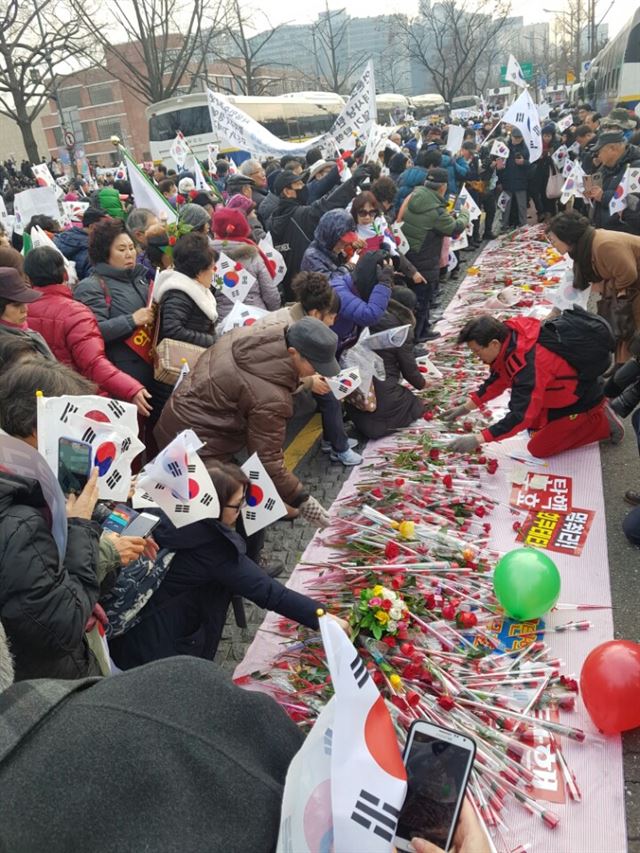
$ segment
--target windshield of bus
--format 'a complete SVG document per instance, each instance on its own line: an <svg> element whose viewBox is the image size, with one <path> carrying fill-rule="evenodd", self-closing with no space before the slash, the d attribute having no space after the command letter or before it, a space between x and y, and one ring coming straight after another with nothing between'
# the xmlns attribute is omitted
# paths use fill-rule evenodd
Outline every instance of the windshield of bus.
<svg viewBox="0 0 640 853"><path fill-rule="evenodd" d="M149 120L149 137L151 142L160 142L173 140L179 130L187 137L212 133L212 129L208 107L204 105L184 108L151 116ZM259 123L278 138L292 140L302 139L322 134L332 126L337 116L337 112L323 107L321 114L313 116L277 117Z"/></svg>

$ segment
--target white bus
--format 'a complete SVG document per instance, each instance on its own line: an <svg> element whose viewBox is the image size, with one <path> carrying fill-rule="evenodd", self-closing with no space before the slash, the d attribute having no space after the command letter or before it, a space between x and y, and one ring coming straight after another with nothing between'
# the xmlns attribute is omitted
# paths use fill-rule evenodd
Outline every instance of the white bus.
<svg viewBox="0 0 640 853"><path fill-rule="evenodd" d="M344 100L341 96L328 93L312 93L308 92L275 97L227 96L229 101L248 114L281 140L300 141L317 136L330 129L344 106ZM174 164L169 152L172 143L178 131L182 132L194 153L199 159L206 160L210 143L219 145L221 154L240 150L228 146L212 128L205 92L177 96L146 107L146 116L148 121L151 159L155 161L165 161L169 166Z"/></svg>
<svg viewBox="0 0 640 853"><path fill-rule="evenodd" d="M376 94L377 120L380 125L397 125L402 123L411 111L410 102L408 98L402 95L391 93Z"/></svg>
<svg viewBox="0 0 640 853"><path fill-rule="evenodd" d="M417 120L431 116L446 117L448 109L448 104L440 94L424 94L410 97L410 102L415 120Z"/></svg>
<svg viewBox="0 0 640 853"><path fill-rule="evenodd" d="M575 94L581 100L591 103L595 110L605 115L617 105L632 110L640 103L640 7L635 12L622 30L600 52L592 62Z"/></svg>

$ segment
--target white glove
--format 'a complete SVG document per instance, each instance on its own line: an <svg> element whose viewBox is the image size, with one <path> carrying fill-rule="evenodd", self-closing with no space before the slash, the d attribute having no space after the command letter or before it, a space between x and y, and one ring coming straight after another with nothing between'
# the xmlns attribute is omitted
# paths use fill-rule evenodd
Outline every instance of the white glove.
<svg viewBox="0 0 640 853"><path fill-rule="evenodd" d="M325 528L329 526L331 521L329 514L315 498L311 496L298 507L300 515L304 517L306 521L317 526Z"/></svg>

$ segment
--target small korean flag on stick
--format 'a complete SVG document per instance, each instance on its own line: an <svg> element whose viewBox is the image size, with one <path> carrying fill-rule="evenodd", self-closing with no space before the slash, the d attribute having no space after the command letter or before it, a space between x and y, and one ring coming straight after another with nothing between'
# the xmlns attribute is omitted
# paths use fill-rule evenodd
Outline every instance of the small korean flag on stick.
<svg viewBox="0 0 640 853"><path fill-rule="evenodd" d="M134 508L150 508L158 505L177 528L179 528L209 518L220 518L220 503L211 478L203 462L195 451L187 455L187 493L185 498L174 490L165 486L156 479L158 468L154 468L153 463L145 467L138 477L133 502Z"/></svg>
<svg viewBox="0 0 640 853"><path fill-rule="evenodd" d="M502 159L508 159L510 152L510 150L506 144L500 140L495 140L492 146L490 151L490 155Z"/></svg>
<svg viewBox="0 0 640 853"><path fill-rule="evenodd" d="M92 451L92 467L98 468L98 486L100 498L105 500L126 501L130 490L132 477L131 466L133 461L144 449L144 445L133 432L121 424L103 423L84 417L72 414L69 418L70 434L91 445Z"/></svg>
<svg viewBox="0 0 640 853"><path fill-rule="evenodd" d="M402 228L402 223L395 223L391 226L391 230L396 242L398 251L402 254L406 254L406 252L410 250L410 246Z"/></svg>
<svg viewBox="0 0 640 853"><path fill-rule="evenodd" d="M287 514L287 509L256 452L240 467L250 481L247 491L246 504L242 511L243 522L247 535L252 535Z"/></svg>
<svg viewBox="0 0 640 853"><path fill-rule="evenodd" d="M334 377L324 377L326 381L337 400L341 400L348 395L354 392L362 384L359 368L356 367L343 370Z"/></svg>
<svg viewBox="0 0 640 853"><path fill-rule="evenodd" d="M557 128L559 132L565 131L572 126L573 122L573 118L572 114L568 114L568 115L560 119L557 123Z"/></svg>
<svg viewBox="0 0 640 853"><path fill-rule="evenodd" d="M270 233L267 233L259 242L259 247L269 259L275 263L274 283L277 285L283 280L286 274L287 268L286 264L281 253L276 250L273 245L273 241Z"/></svg>
<svg viewBox="0 0 640 853"><path fill-rule="evenodd" d="M406 792L406 774L389 712L361 657L335 620L323 615L319 621L335 695L323 709L311 733L288 767L282 806L278 853L309 853L325 849L340 853L363 851L370 853L391 853L398 817Z"/></svg>
<svg viewBox="0 0 640 853"><path fill-rule="evenodd" d="M233 302L244 302L249 291L255 282L255 278L240 263L236 263L222 251L216 264L215 284L220 294Z"/></svg>
<svg viewBox="0 0 640 853"><path fill-rule="evenodd" d="M71 423L72 416L76 415L98 424L115 427L122 426L126 428L126 434L134 437L138 434L137 411L135 405L95 395L65 396L46 398L38 393L37 402L38 449L56 476L58 472L58 444L61 437L81 438L80 433L74 432Z"/></svg>
<svg viewBox="0 0 640 853"><path fill-rule="evenodd" d="M179 496L182 500L187 501L190 495L188 466L191 458L203 445L193 430L185 430L173 439L145 468L143 472L155 481Z"/></svg>
<svg viewBox="0 0 640 853"><path fill-rule="evenodd" d="M562 145L556 149L551 156L554 165L558 171L562 170L567 159L568 155L568 150L566 145Z"/></svg>
<svg viewBox="0 0 640 853"><path fill-rule="evenodd" d="M189 148L183 136L182 132L178 132L171 146L169 153L176 163L177 167L181 169L184 167L186 159L189 153Z"/></svg>
<svg viewBox="0 0 640 853"><path fill-rule="evenodd" d="M219 327L219 333L224 334L236 328L250 326L268 313L265 309L253 306L247 306L240 302L235 302L232 309Z"/></svg>

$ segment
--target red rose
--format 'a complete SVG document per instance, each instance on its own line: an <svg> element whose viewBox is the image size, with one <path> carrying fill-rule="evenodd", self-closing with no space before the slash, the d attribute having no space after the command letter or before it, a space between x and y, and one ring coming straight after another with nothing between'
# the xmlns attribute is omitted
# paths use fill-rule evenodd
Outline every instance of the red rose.
<svg viewBox="0 0 640 853"><path fill-rule="evenodd" d="M186 200L184 196L180 194L179 193L176 197L176 202L179 206L184 204Z"/></svg>
<svg viewBox="0 0 640 853"><path fill-rule="evenodd" d="M402 654L408 657L411 657L415 651L415 647L410 643L405 642L400 645L400 650Z"/></svg>
<svg viewBox="0 0 640 853"><path fill-rule="evenodd" d="M435 448L431 448L429 452L429 456L432 461L436 461L440 458L440 453L439 449Z"/></svg>
<svg viewBox="0 0 640 853"><path fill-rule="evenodd" d="M371 490L370 494L374 497L378 498L382 498L383 497L383 493L381 489L379 488L375 488Z"/></svg>
<svg viewBox="0 0 640 853"><path fill-rule="evenodd" d="M416 707L420 702L421 698L419 694L414 691L408 691L406 698L407 703L412 707Z"/></svg>
<svg viewBox="0 0 640 853"><path fill-rule="evenodd" d="M427 368L423 365L419 365L419 371L424 374L425 374L428 372Z"/></svg>
<svg viewBox="0 0 640 853"><path fill-rule="evenodd" d="M394 484L398 487L400 487L404 485L405 484L405 480L402 478L397 478L394 480Z"/></svg>
<svg viewBox="0 0 640 853"><path fill-rule="evenodd" d="M198 196L199 192L198 190L194 189L190 191L189 192L189 196L192 200L196 198Z"/></svg>
<svg viewBox="0 0 640 853"><path fill-rule="evenodd" d="M392 607L392 602L386 599L385 598L382 602L381 607L384 611L389 611Z"/></svg>
<svg viewBox="0 0 640 853"><path fill-rule="evenodd" d="M455 703L452 697L447 695L443 695L438 697L437 701L439 706L443 709L447 711L451 710L455 707Z"/></svg>
<svg viewBox="0 0 640 853"><path fill-rule="evenodd" d="M454 606L450 604L448 604L442 607L442 617L447 620L454 620L456 614L456 610Z"/></svg>
<svg viewBox="0 0 640 853"><path fill-rule="evenodd" d="M396 638L392 636L388 635L384 637L383 636L382 642L383 642L391 648L395 647L396 642Z"/></svg>
<svg viewBox="0 0 640 853"><path fill-rule="evenodd" d="M386 559L392 560L399 556L400 552L400 548L398 544L393 540L389 540L386 544L384 552Z"/></svg>
<svg viewBox="0 0 640 853"><path fill-rule="evenodd" d="M453 488L453 478L451 474L447 474L443 479L443 483L445 487L445 488L450 489L449 490Z"/></svg>
<svg viewBox="0 0 640 853"><path fill-rule="evenodd" d="M241 263L237 262L234 267L235 271L239 271L243 269L243 265Z"/></svg>
<svg viewBox="0 0 640 853"><path fill-rule="evenodd" d="M429 421L433 420L434 416L434 415L433 411L428 411L424 413L423 418L425 421ZM426 369L425 367L425 371L426 373Z"/></svg>
<svg viewBox="0 0 640 853"><path fill-rule="evenodd" d="M168 242L170 246L174 246L175 245L177 241L175 235L174 237L173 235L168 238Z"/></svg>
<svg viewBox="0 0 640 853"><path fill-rule="evenodd" d="M404 584L405 580L404 575L397 575L391 580L391 585L394 590L400 590Z"/></svg>
<svg viewBox="0 0 640 853"><path fill-rule="evenodd" d="M427 594L425 597L425 605L428 610L434 610L436 602L435 595L431 594Z"/></svg>
<svg viewBox="0 0 640 853"><path fill-rule="evenodd" d="M373 674L372 676L374 683L378 686L380 686L384 681L384 677L380 671L376 670Z"/></svg>
<svg viewBox="0 0 640 853"><path fill-rule="evenodd" d="M486 514L486 510L484 506L480 505L475 508L474 513L477 517L481 518L485 516Z"/></svg>
<svg viewBox="0 0 640 853"><path fill-rule="evenodd" d="M512 526L512 527L515 532L519 532L522 526L521 522L519 521L515 521Z"/></svg>

